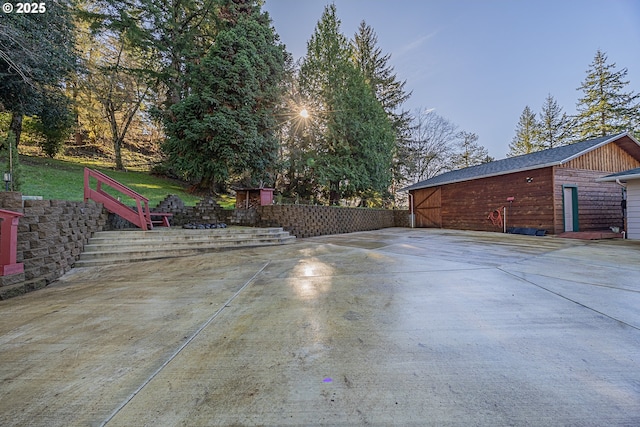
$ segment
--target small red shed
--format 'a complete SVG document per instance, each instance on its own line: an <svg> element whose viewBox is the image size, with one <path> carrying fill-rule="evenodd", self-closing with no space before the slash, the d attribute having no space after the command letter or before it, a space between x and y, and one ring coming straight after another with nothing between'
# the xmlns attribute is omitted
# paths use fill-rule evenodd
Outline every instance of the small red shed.
<svg viewBox="0 0 640 427"><path fill-rule="evenodd" d="M241 188L236 190L236 209L247 209L273 204L273 196L274 188Z"/></svg>
<svg viewBox="0 0 640 427"><path fill-rule="evenodd" d="M586 231L607 230L613 226L622 226L622 188L614 182L597 182L600 177L640 167L640 143L629 132L616 135L601 137L564 146L448 172L405 188L410 194L410 208L415 217L415 226L488 231L502 231L506 228L522 228L543 230L547 233L556 234L566 231Z"/></svg>

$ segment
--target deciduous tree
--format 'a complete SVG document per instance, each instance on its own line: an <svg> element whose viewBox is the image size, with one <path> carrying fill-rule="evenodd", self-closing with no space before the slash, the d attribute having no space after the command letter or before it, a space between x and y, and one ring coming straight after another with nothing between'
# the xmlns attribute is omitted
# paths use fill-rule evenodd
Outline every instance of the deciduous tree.
<svg viewBox="0 0 640 427"><path fill-rule="evenodd" d="M422 108L415 112L411 136L408 142L406 154L407 158L404 175L408 178L409 182L419 182L430 178L452 169L452 159L456 152L456 146L458 135L457 126L432 110Z"/></svg>
<svg viewBox="0 0 640 427"><path fill-rule="evenodd" d="M193 91L190 85L189 68L198 65L214 42L220 19L221 5L227 0L129 0L124 8L121 0L84 0L79 15L83 21L89 23L91 31L105 34L119 42L125 43L128 60L136 63L136 68L127 69L121 65L120 69L122 73L135 78L137 85L141 87L143 83L151 88L154 95L151 109L158 121L171 120L169 108L181 101Z"/></svg>
<svg viewBox="0 0 640 427"><path fill-rule="evenodd" d="M125 48L126 41L123 37L118 40L112 39L112 44L104 46L107 50L104 56L105 62L97 65L95 70L99 73L94 77L92 89L101 105L104 116L108 123L114 155L115 166L117 170L123 170L122 149L125 139L131 125L141 106L152 89L147 77L138 71L140 68L133 57Z"/></svg>

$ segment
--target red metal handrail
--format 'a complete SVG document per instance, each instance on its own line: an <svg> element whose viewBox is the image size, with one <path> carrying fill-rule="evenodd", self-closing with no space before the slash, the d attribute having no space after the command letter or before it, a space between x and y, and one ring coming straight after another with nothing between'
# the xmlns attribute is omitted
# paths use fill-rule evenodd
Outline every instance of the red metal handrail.
<svg viewBox="0 0 640 427"><path fill-rule="evenodd" d="M151 220L148 199L106 175L98 171L86 168L84 170L84 201L91 199L98 203L102 203L107 210L119 216L144 230L153 228ZM103 184L122 194L135 200L137 211L126 205L116 198L106 192L102 188ZM92 177L98 182L95 190L91 188L90 183Z"/></svg>

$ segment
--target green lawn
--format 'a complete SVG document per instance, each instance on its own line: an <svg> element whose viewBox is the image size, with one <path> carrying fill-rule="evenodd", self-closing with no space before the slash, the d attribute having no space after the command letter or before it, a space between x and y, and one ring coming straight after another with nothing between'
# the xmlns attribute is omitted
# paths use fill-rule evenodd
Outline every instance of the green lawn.
<svg viewBox="0 0 640 427"><path fill-rule="evenodd" d="M146 172L132 171L117 171L80 160L70 161L28 156L21 156L22 176L22 194L28 196L41 196L45 199L79 201L83 200L84 167L86 166L101 172L148 198L152 208L171 194L175 194L187 205L194 206L201 198L187 193L183 184L177 181L154 176ZM226 197L218 201L222 206L228 208L233 206L234 200Z"/></svg>

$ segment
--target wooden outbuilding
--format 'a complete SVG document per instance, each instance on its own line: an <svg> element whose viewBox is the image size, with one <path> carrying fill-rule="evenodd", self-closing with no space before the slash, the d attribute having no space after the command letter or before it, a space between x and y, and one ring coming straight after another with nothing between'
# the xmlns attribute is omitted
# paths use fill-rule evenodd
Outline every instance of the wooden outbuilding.
<svg viewBox="0 0 640 427"><path fill-rule="evenodd" d="M626 209L626 222L625 226L627 237L630 239L640 240L640 168L635 168L619 173L609 175L598 180L600 182L615 182L626 189L626 199L624 205Z"/></svg>
<svg viewBox="0 0 640 427"><path fill-rule="evenodd" d="M236 191L236 209L253 209L257 207L269 205L273 203L273 198L274 188L239 188L234 191Z"/></svg>
<svg viewBox="0 0 640 427"><path fill-rule="evenodd" d="M623 223L622 202L623 195L622 188L614 182L601 182L597 180L610 174L640 167L640 144L629 132L592 139L564 146L448 172L405 188L410 194L410 210L414 216L415 226L488 231L502 231L520 229L556 234L567 231L592 231L607 230L613 226L621 227Z"/></svg>

